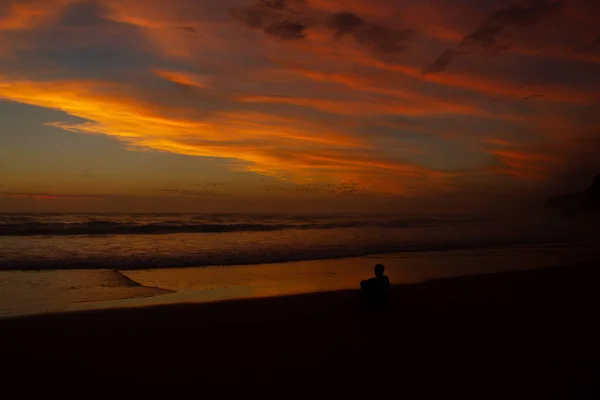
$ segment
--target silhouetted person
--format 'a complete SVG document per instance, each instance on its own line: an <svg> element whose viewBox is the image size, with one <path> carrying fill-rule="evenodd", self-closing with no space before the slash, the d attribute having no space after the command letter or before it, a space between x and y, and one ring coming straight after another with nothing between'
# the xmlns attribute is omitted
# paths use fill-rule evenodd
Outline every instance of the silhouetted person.
<svg viewBox="0 0 600 400"><path fill-rule="evenodd" d="M361 292L367 296L371 305L377 308L385 308L388 306L390 293L390 282L388 277L384 275L385 269L384 265L378 263L374 268L375 277L361 281Z"/></svg>

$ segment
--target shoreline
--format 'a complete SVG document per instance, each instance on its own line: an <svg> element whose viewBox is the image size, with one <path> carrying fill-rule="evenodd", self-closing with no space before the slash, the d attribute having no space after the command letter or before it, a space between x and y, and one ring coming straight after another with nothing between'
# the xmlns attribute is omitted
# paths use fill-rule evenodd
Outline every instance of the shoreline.
<svg viewBox="0 0 600 400"><path fill-rule="evenodd" d="M88 310L74 310L25 315L17 315L0 318L0 326L7 321L23 319L50 318L66 315L77 315L108 313L121 310L124 312L147 309L168 309L172 307L199 307L223 304L231 304L255 301L259 302L263 301L267 302L280 300L293 302L298 299L323 296L332 297L338 296L343 297L357 297L360 291L358 286L354 289L345 289L326 291L298 293L277 296L230 298L200 301L167 303L163 304L159 303L153 304L92 309ZM598 276L600 276L600 258L577 263L539 268L513 270L456 276L441 277L423 281L391 285L392 291L397 294L401 292L413 291L450 285L473 284L479 282L489 282L493 280L503 280L510 283L513 278L525 277L529 280L535 279L536 275L559 274L568 274L570 269L593 269L596 265L599 269ZM148 287L133 281L139 286L150 289L155 289L166 292L163 294L151 295L137 298L115 299L114 302L131 301L163 296L177 293L170 290L156 287Z"/></svg>
<svg viewBox="0 0 600 400"><path fill-rule="evenodd" d="M600 367L600 330L594 318L600 298L600 260L567 266L443 279L406 285L393 285L392 311L380 315L365 308L357 291L327 292L257 299L231 300L209 303L164 305L18 317L0 319L0 350L4 356L1 371L9 388L42 393L84 393L90 386L122 395L184 394L198 390L207 395L246 395L250 393L288 397L329 392L353 398L374 395L425 398L452 394L475 398L535 398L589 398L576 396L597 390Z"/></svg>
<svg viewBox="0 0 600 400"><path fill-rule="evenodd" d="M396 253L336 259L222 267L176 268L127 271L115 270L73 270L0 272L0 280L9 291L0 292L0 319L16 315L39 315L48 313L124 307L146 307L159 304L202 303L233 299L246 299L354 289L372 273L372 265L379 263L385 264L392 283L397 284L417 283L439 278L447 278L488 273L551 267L585 261L599 256L591 247L584 251L574 247L522 246L518 248L472 249L416 253Z"/></svg>

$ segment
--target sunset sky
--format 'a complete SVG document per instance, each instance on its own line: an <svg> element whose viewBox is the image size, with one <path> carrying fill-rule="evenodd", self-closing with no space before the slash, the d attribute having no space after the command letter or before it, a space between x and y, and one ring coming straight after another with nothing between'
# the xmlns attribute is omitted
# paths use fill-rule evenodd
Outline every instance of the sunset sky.
<svg viewBox="0 0 600 400"><path fill-rule="evenodd" d="M535 199L585 186L600 169L600 8L599 0L231 0L0 0L0 211L371 211L418 210L420 205L452 204L457 210L502 199Z"/></svg>

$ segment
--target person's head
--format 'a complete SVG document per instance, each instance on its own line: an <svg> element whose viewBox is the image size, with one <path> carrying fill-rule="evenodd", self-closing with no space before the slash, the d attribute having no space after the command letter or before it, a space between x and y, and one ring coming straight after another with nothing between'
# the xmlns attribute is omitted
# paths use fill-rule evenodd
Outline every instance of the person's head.
<svg viewBox="0 0 600 400"><path fill-rule="evenodd" d="M375 276L380 277L384 275L385 269L384 265L382 264L377 264L376 266L375 264L374 270Z"/></svg>

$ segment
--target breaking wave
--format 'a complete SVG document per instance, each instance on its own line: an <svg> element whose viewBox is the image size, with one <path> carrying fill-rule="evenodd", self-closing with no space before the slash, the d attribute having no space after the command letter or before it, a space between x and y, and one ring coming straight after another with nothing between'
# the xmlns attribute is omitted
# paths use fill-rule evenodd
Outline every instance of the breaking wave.
<svg viewBox="0 0 600 400"><path fill-rule="evenodd" d="M0 236L80 235L126 235L196 233L264 232L280 231L293 229L300 230L320 230L344 228L387 228L392 229L470 224L486 221L476 219L438 218L424 218L362 219L338 217L333 221L328 221L318 217L312 218L303 217L271 218L266 217L265 221L237 221L233 219L220 219L212 217L204 217L202 221L197 221L198 216L189 216L176 219L144 218L140 221L133 218L122 218L83 220L75 218L71 220L63 221L58 218L0 218Z"/></svg>

